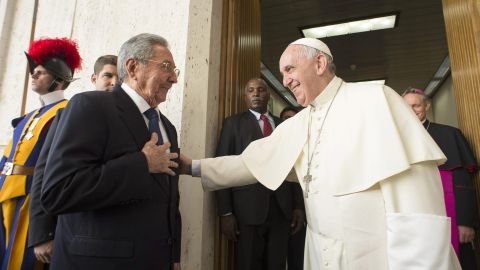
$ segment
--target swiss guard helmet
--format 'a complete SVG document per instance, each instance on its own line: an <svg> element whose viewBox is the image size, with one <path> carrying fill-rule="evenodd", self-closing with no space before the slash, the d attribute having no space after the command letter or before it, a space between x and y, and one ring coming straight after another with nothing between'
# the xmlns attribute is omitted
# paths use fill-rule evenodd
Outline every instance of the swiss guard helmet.
<svg viewBox="0 0 480 270"><path fill-rule="evenodd" d="M73 75L75 70L81 68L81 58L78 51L78 46L75 41L67 38L42 38L31 43L27 53L25 52L28 61L30 74L34 74L34 69L39 65L43 66L54 78L54 79L48 89L49 92L52 92L60 82L64 82L64 89L68 86L70 82L74 81Z"/></svg>

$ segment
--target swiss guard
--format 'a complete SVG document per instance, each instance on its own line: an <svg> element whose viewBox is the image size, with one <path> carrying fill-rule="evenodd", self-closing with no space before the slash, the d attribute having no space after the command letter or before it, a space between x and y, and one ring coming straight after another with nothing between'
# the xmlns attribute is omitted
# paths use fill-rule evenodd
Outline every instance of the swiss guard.
<svg viewBox="0 0 480 270"><path fill-rule="evenodd" d="M73 75L75 70L80 68L81 62L77 44L72 40L65 38L45 38L34 41L30 46L26 55L31 76L31 87L33 91L39 94L42 107L12 121L12 125L14 128L13 137L8 144L0 161L0 202L1 206L0 255L0 270L43 269L42 263L36 259L32 248L27 248L27 238L29 223L29 212L30 190L36 163L50 125L58 110L66 107L67 101L64 97L64 91L74 79Z"/></svg>

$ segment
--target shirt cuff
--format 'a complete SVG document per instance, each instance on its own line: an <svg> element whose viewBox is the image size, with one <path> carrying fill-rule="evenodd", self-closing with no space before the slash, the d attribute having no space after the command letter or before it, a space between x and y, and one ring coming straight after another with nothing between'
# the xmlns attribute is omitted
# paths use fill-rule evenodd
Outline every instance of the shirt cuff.
<svg viewBox="0 0 480 270"><path fill-rule="evenodd" d="M192 160L192 176L195 177L201 177L201 164L200 160Z"/></svg>

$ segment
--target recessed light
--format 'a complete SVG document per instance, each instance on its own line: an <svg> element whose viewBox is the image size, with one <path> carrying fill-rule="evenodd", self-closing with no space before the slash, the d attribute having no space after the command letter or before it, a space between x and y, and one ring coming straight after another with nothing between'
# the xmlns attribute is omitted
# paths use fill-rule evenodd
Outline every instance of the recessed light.
<svg viewBox="0 0 480 270"><path fill-rule="evenodd" d="M379 30L394 28L395 27L397 15L389 15L385 16L367 19L356 20L342 23L339 23L310 28L302 29L303 35L309 38L321 38L344 35L363 32Z"/></svg>

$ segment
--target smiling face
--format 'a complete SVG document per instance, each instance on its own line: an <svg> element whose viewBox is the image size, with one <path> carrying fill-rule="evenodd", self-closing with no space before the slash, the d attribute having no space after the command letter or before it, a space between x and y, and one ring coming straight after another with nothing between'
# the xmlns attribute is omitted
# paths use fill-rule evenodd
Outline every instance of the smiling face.
<svg viewBox="0 0 480 270"><path fill-rule="evenodd" d="M403 97L405 101L413 110L419 119L420 121L424 121L426 119L426 115L430 107L430 103L424 100L422 95L413 93L408 93Z"/></svg>
<svg viewBox="0 0 480 270"><path fill-rule="evenodd" d="M267 106L270 96L268 91L267 86L262 80L256 79L251 79L247 84L245 88L245 101L248 108L252 110L263 114L267 112Z"/></svg>
<svg viewBox="0 0 480 270"><path fill-rule="evenodd" d="M324 79L321 78L327 70L327 59L322 53L310 59L305 56L301 53L302 48L301 45L289 45L281 56L279 63L280 72L283 74L283 85L291 91L295 97L298 103L304 107L308 106L323 90L328 83L326 84Z"/></svg>
<svg viewBox="0 0 480 270"><path fill-rule="evenodd" d="M93 74L91 80L94 85L96 90L112 91L113 87L118 81L117 69L116 65L106 64L98 74Z"/></svg>
<svg viewBox="0 0 480 270"><path fill-rule="evenodd" d="M136 90L139 95L142 96L151 107L155 107L166 100L167 93L174 83L177 83L177 77L174 71L169 72L164 69L162 63L169 62L173 67L175 64L172 55L168 48L156 44L153 48L153 53L152 57L143 63L135 59L128 59L126 63L129 80L132 88Z"/></svg>

